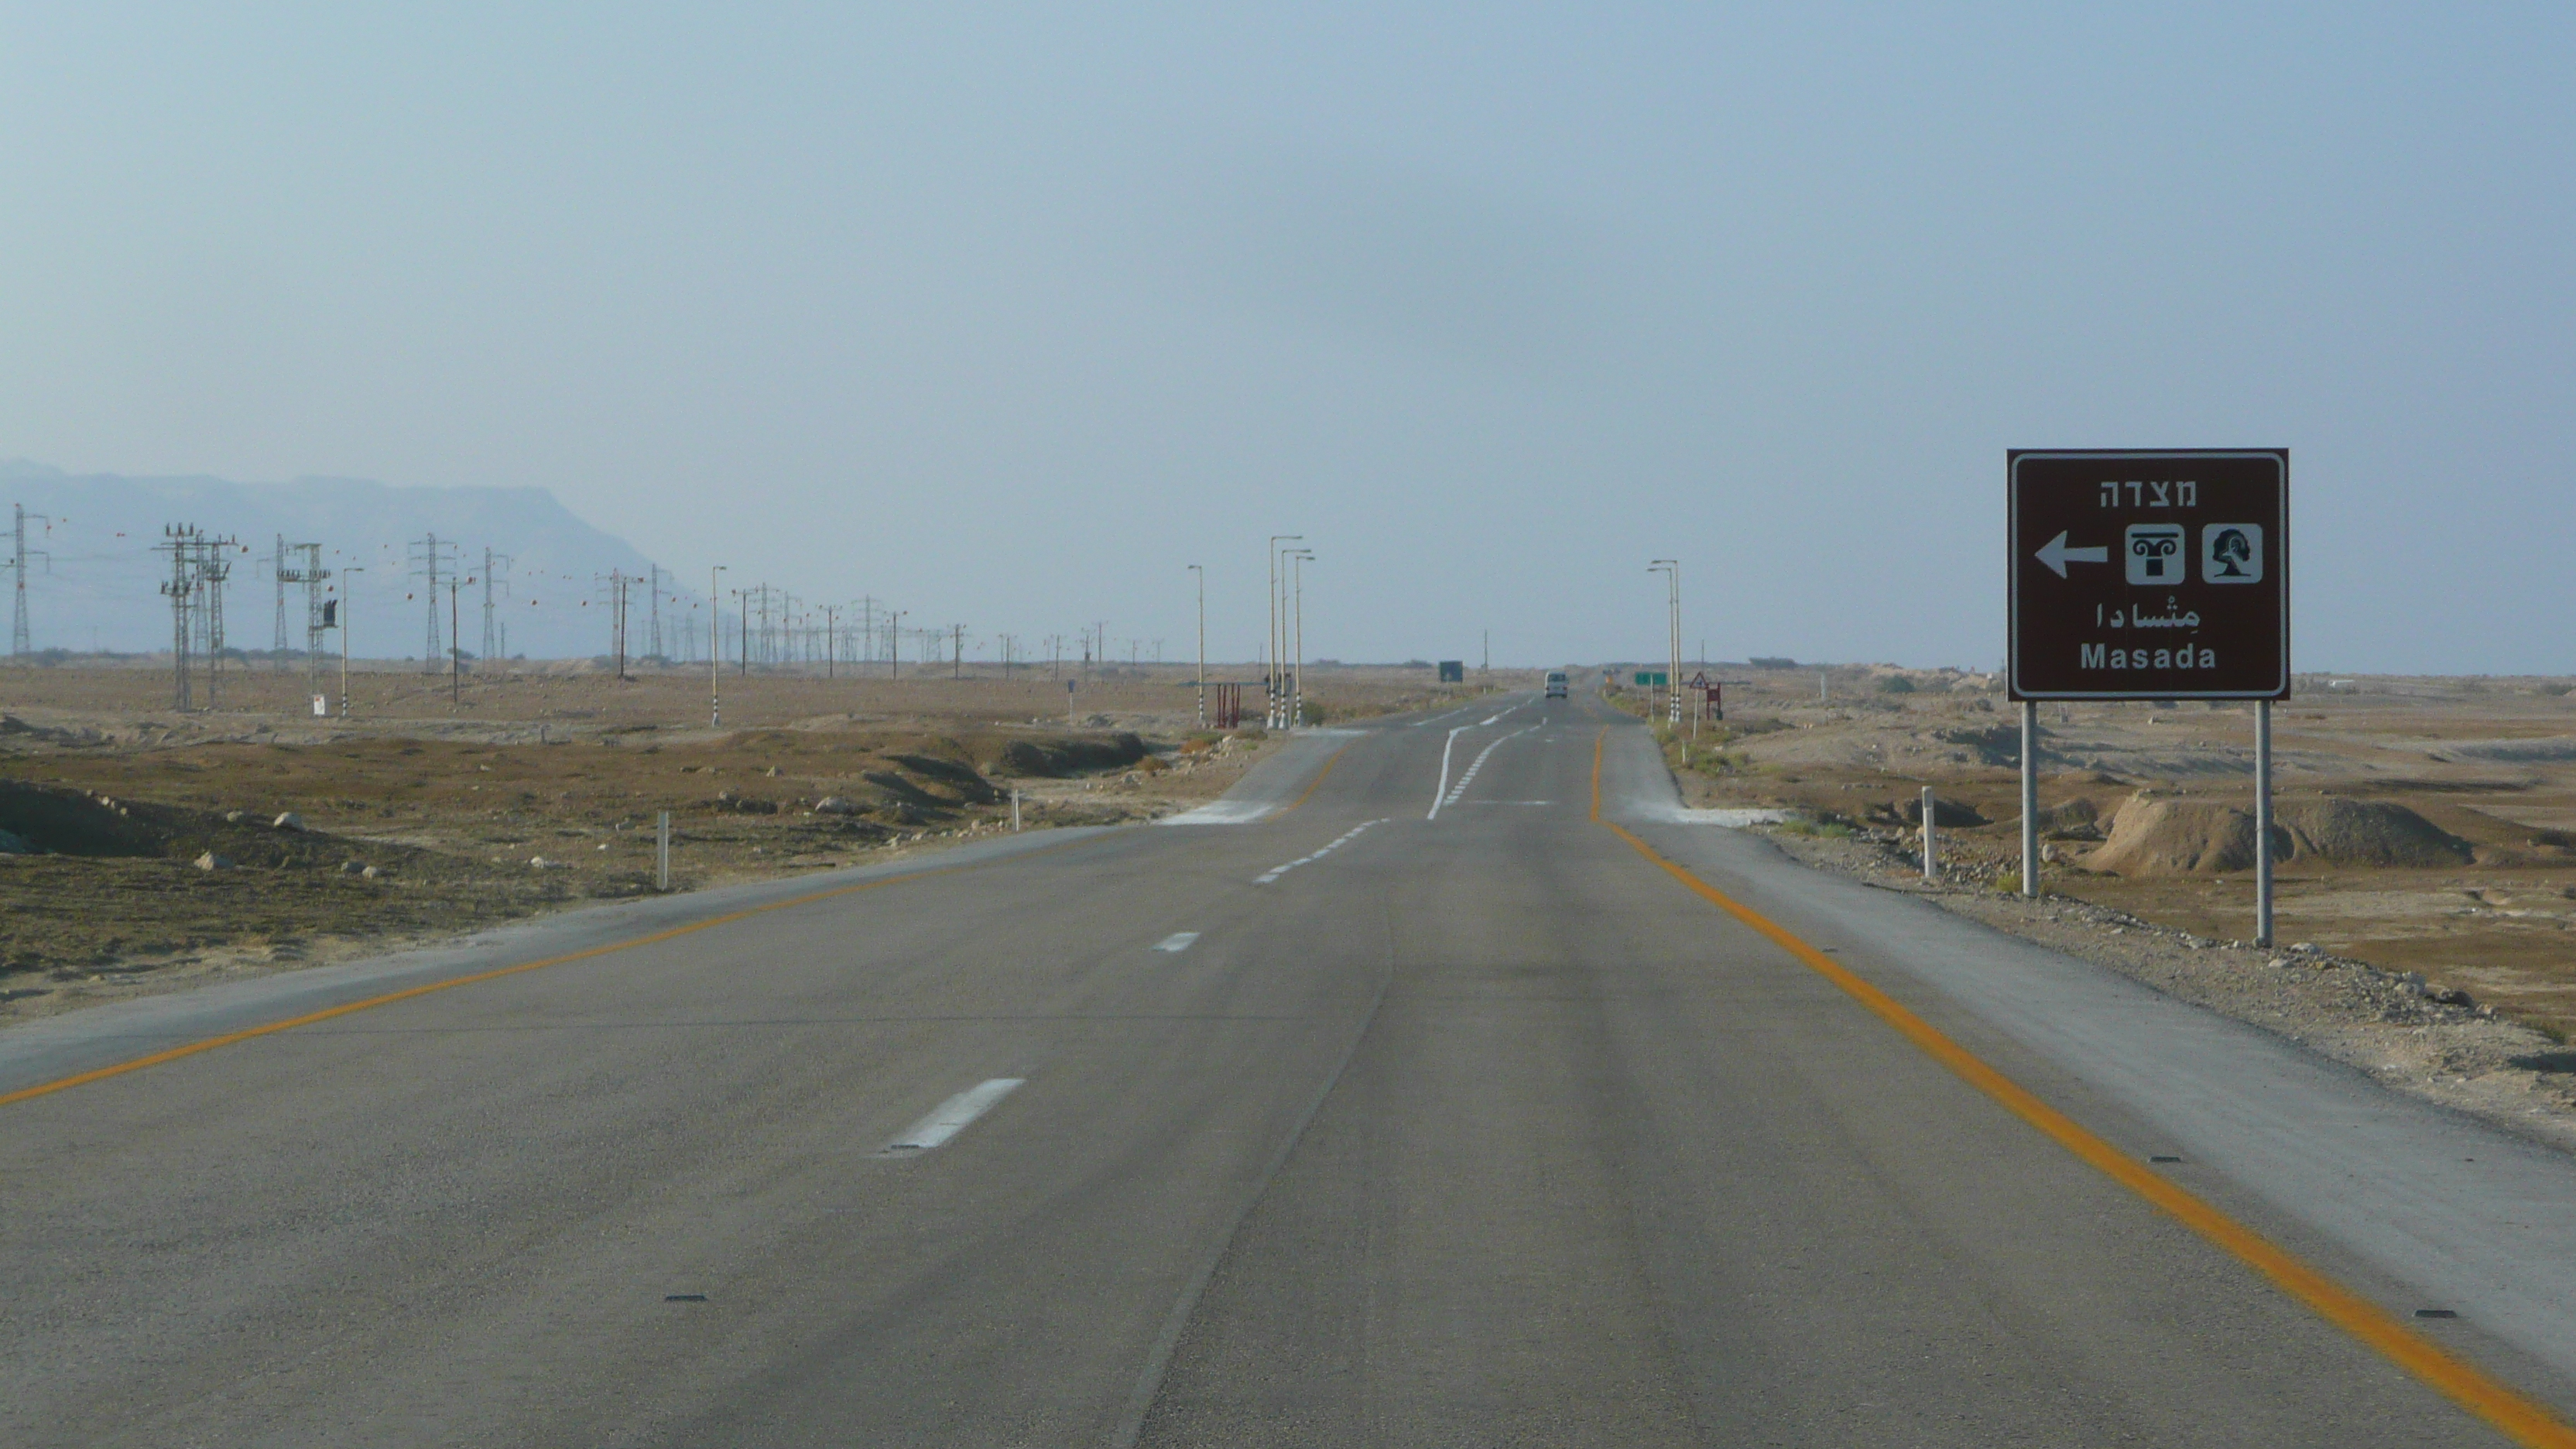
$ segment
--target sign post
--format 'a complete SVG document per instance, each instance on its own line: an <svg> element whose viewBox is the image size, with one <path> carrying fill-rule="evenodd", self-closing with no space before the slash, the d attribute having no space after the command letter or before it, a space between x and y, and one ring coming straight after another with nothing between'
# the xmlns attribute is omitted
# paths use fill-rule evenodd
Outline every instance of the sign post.
<svg viewBox="0 0 2576 1449"><path fill-rule="evenodd" d="M2272 941L2270 704L2291 694L2287 449L2237 450L2013 450L2008 453L2009 615L2008 693L2021 707L2022 894L2037 895L2036 701L2248 699L2256 703L2256 834L2258 943Z"/></svg>

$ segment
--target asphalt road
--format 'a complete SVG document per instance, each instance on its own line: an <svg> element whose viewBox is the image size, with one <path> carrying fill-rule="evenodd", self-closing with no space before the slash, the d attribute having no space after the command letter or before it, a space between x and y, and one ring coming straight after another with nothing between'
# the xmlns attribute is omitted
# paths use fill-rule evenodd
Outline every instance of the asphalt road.
<svg viewBox="0 0 2576 1449"><path fill-rule="evenodd" d="M2455 1445L2566 1442L2545 1415L2576 1405L2576 1176L2563 1157L2400 1099L2272 1040L1909 901L1801 870L1745 835L1687 821L1638 726L1592 702L1519 699L1302 740L1202 824L1032 836L914 867L584 914L442 952L104 1008L0 1035L0 1437L10 1445L2107 1445ZM243 1031L258 1033L127 1072L116 1064Z"/></svg>

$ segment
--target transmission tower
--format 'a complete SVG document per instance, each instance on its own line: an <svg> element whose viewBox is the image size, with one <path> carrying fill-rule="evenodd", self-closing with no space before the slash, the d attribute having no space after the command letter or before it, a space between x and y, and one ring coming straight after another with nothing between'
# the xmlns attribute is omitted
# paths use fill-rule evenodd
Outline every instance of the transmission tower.
<svg viewBox="0 0 2576 1449"><path fill-rule="evenodd" d="M506 579L502 577L513 564L510 556L498 554L488 547L484 550L482 636L481 656L488 661L506 656L506 629L497 621L497 594L506 594Z"/></svg>
<svg viewBox="0 0 2576 1449"><path fill-rule="evenodd" d="M662 593L660 585L658 564L653 564L649 575L648 602L649 656L658 661L666 660L662 627L659 616L659 605Z"/></svg>
<svg viewBox="0 0 2576 1449"><path fill-rule="evenodd" d="M23 505L15 505L14 544L12 556L6 563L13 570L14 604L11 654L14 660L24 663L32 652L27 586L29 555L26 539L26 524L32 516L50 525L50 517L29 514ZM35 555L44 558L50 573L50 555L39 549Z"/></svg>
<svg viewBox="0 0 2576 1449"><path fill-rule="evenodd" d="M442 579L454 575L457 548L453 541L442 541L432 532L420 542L409 545L409 576L425 579L424 594L427 600L427 618L424 674L436 675L443 654L441 621L436 605Z"/></svg>
<svg viewBox="0 0 2576 1449"><path fill-rule="evenodd" d="M208 709L218 708L222 655L226 647L224 589L231 568L230 551L240 545L234 538L201 540L196 575L202 641L208 662Z"/></svg>
<svg viewBox="0 0 2576 1449"><path fill-rule="evenodd" d="M613 568L606 581L608 589L607 601L611 624L611 643L618 679L627 678L629 595L633 577Z"/></svg>
<svg viewBox="0 0 2576 1449"><path fill-rule="evenodd" d="M218 699L221 653L224 647L223 590L231 565L228 552L239 545L236 539L207 537L193 525L165 525L165 542L155 548L172 556L172 575L160 588L172 601L175 687L174 707L182 711L193 709L191 652L203 652L208 657L208 708L214 708Z"/></svg>
<svg viewBox="0 0 2576 1449"><path fill-rule="evenodd" d="M323 694L323 634L332 624L326 615L321 584L333 577L333 571L322 566L320 543L285 544L281 538L277 576L281 593L287 584L302 583L306 592L304 656L307 676L307 693L318 698ZM302 556L296 563L286 563L289 552Z"/></svg>
<svg viewBox="0 0 2576 1449"><path fill-rule="evenodd" d="M193 707L189 653L192 640L195 546L201 535L193 525L165 525L165 543L157 549L171 554L172 576L160 586L162 593L171 600L173 611L173 646L175 677L174 709L185 712Z"/></svg>

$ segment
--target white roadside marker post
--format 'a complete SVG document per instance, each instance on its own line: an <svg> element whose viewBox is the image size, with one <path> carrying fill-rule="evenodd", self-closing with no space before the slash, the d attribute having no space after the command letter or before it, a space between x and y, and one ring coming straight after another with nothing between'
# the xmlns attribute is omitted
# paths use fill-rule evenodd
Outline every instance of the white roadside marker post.
<svg viewBox="0 0 2576 1449"><path fill-rule="evenodd" d="M671 813L666 810L659 812L657 830L657 890L666 893L670 890L670 833Z"/></svg>
<svg viewBox="0 0 2576 1449"><path fill-rule="evenodd" d="M1014 786L1011 793L1012 827L1013 833L1020 833L1022 829L1021 802L1021 791Z"/></svg>
<svg viewBox="0 0 2576 1449"><path fill-rule="evenodd" d="M1935 801L1934 790L1928 785L1921 789L1922 877L1926 885L1937 881Z"/></svg>

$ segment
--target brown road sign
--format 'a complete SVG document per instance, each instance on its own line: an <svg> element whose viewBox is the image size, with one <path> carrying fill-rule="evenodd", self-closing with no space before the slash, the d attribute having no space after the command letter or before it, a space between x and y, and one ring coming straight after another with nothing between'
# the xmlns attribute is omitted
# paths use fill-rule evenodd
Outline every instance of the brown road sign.
<svg viewBox="0 0 2576 1449"><path fill-rule="evenodd" d="M2290 696L2287 449L2250 450L2012 451L2008 454L2010 581L2009 695L2012 699L2281 699Z"/></svg>

